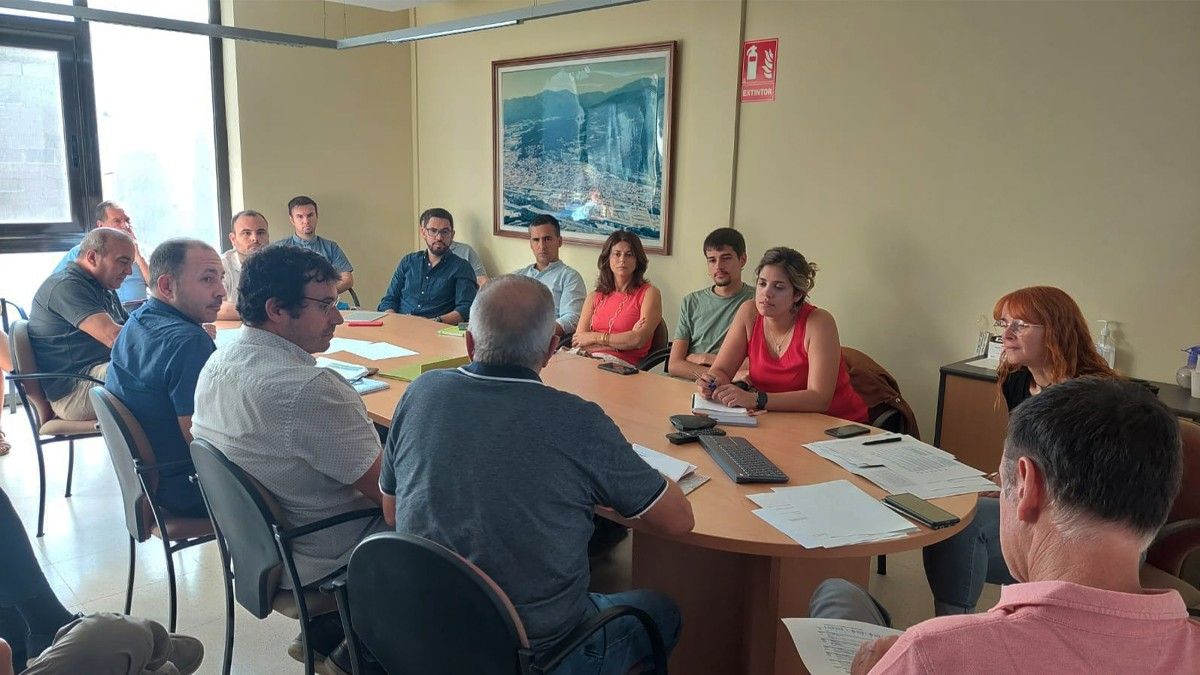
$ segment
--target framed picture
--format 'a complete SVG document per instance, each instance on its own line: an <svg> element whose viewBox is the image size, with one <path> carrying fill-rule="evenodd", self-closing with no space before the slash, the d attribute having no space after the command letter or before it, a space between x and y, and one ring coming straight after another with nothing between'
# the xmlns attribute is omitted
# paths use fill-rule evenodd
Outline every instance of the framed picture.
<svg viewBox="0 0 1200 675"><path fill-rule="evenodd" d="M493 62L494 234L526 238L530 221L542 213L557 217L566 241L599 246L616 229L637 233L648 252L669 253L675 41Z"/></svg>

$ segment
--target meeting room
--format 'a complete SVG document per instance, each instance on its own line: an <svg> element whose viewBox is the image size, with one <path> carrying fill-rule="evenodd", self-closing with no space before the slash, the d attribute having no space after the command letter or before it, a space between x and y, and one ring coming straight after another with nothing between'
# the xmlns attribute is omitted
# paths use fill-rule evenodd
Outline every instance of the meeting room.
<svg viewBox="0 0 1200 675"><path fill-rule="evenodd" d="M599 674L1200 673L1200 190L1200 1L1161 0L0 0L0 661L0 675L500 673Z"/></svg>

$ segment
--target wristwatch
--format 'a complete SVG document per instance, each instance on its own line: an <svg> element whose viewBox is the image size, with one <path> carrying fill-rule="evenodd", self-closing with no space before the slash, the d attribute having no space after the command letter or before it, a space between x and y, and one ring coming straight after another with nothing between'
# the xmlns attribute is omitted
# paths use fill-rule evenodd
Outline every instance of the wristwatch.
<svg viewBox="0 0 1200 675"><path fill-rule="evenodd" d="M768 396L766 392L758 389L757 394L756 410L765 410L767 404Z"/></svg>

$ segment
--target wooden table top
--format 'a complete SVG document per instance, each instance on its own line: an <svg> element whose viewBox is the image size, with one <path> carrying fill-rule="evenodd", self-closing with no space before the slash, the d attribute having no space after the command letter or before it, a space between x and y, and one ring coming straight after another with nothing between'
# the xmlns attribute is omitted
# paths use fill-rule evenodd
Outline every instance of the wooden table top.
<svg viewBox="0 0 1200 675"><path fill-rule="evenodd" d="M689 414L695 383L644 371L628 377L598 369L595 359L559 352L541 374L544 383L600 404L629 440L696 465L710 480L689 495L697 521L694 531L676 538L682 542L724 551L776 557L854 558L920 548L940 541L959 531L973 517L977 495L971 494L930 500L963 520L956 526L935 530L918 525L920 530L900 539L829 549L806 549L750 512L757 506L745 496L771 490L769 485L739 485L730 480L698 443L671 445L664 436L674 430L667 419L674 414ZM758 428L725 427L730 436L744 436L790 477L789 486L845 479L878 499L887 494L884 490L802 447L803 443L827 439L822 430L847 422L821 414L769 412L759 417ZM386 315L382 327L337 327L337 337L388 342L419 352L414 356L371 362L346 353L328 353L330 358L388 369L434 357L465 356L465 338L437 334L444 324L407 315ZM389 425L396 406L408 384L402 381L384 378L390 388L363 396L371 419L382 426ZM237 322L218 322L218 328L236 327Z"/></svg>

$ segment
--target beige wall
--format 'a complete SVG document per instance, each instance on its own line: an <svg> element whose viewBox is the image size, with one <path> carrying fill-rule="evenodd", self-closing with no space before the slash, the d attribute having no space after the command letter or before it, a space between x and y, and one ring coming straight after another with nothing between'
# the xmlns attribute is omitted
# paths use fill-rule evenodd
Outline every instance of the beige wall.
<svg viewBox="0 0 1200 675"><path fill-rule="evenodd" d="M481 33L421 42L416 46L417 205L449 207L459 220L459 237L477 246L492 270L510 271L530 258L525 243L491 236L490 61L497 59L671 39L679 41L680 68L675 168L674 255L651 258L651 277L663 290L668 320L673 324L680 296L706 282L698 248L708 230L726 223L731 208L756 257L769 245L793 245L822 265L814 300L836 315L844 343L871 353L896 374L931 436L939 365L965 357L974 343L976 318L1007 290L1036 283L1060 285L1076 297L1088 318L1120 321L1118 367L1136 376L1169 381L1182 358L1177 349L1200 341L1200 321L1194 298L1200 291L1200 14L1200 3L796 2L748 0L745 18L746 38L780 37L779 100L742 106L739 120L734 98L742 3L652 0L644 4L546 20ZM493 2L419 8L418 23L499 9ZM592 278L596 249L571 246L562 257Z"/></svg>
<svg viewBox="0 0 1200 675"><path fill-rule="evenodd" d="M1033 283L1061 286L1076 298L1089 320L1105 318L1120 321L1118 368L1137 377L1170 381L1183 358L1177 349L1200 342L1200 316L1194 299L1200 288L1200 3L792 3L752 1L747 14L747 37L780 36L779 97L774 104L746 104L741 114L736 221L752 241L794 245L823 265L814 300L835 312L844 344L862 347L895 373L930 433L937 394L937 367L965 356L974 341L976 317L1007 291Z"/></svg>
<svg viewBox="0 0 1200 675"><path fill-rule="evenodd" d="M252 207L268 215L272 240L292 235L285 204L296 194L308 194L320 204L319 234L339 242L355 266L355 288L364 304L374 307L386 286L397 259L411 248L412 240L398 224L410 218L413 186L411 48L385 44L340 52L315 48L300 49L240 41L226 44L226 84L231 131L230 154L234 210ZM225 22L244 27L338 38L404 27L409 22L406 12L386 13L307 0L228 0L223 5Z"/></svg>
<svg viewBox="0 0 1200 675"><path fill-rule="evenodd" d="M651 256L649 277L663 292L665 316L673 327L682 294L705 283L705 270L700 249L704 236L713 228L728 224L731 202L735 102L728 95L737 69L739 4L726 2L698 3L649 2L645 4L550 19L480 33L423 41L416 47L418 167L418 206L446 206L456 217L456 237L479 248L491 273L507 272L533 262L527 241L492 236L491 64L493 60L671 40L679 40L675 183L671 257ZM455 7L423 7L417 10L418 23L430 23L466 13L474 15L501 9L496 3L455 3ZM561 258L580 271L591 286L595 278L598 247L570 245L563 248Z"/></svg>

